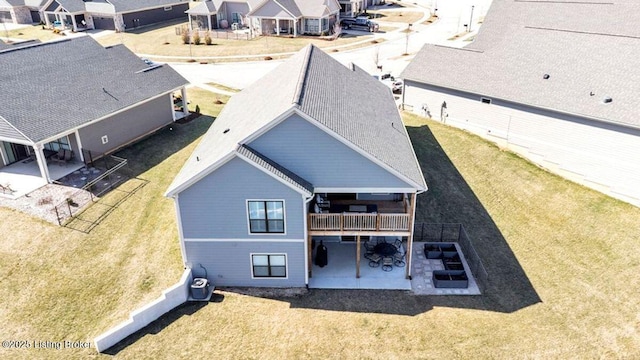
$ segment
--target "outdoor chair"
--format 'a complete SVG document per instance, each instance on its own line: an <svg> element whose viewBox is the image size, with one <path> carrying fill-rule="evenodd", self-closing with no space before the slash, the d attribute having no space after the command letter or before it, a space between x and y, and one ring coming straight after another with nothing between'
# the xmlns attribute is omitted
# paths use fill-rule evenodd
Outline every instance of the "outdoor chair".
<svg viewBox="0 0 640 360"><path fill-rule="evenodd" d="M393 267L394 261L393 257L384 257L382 261L382 270L388 272L393 270Z"/></svg>
<svg viewBox="0 0 640 360"><path fill-rule="evenodd" d="M363 243L363 245L365 249L365 252L364 257L368 259L369 259L374 255L375 251L375 245L369 241Z"/></svg>
<svg viewBox="0 0 640 360"><path fill-rule="evenodd" d="M52 156L51 157L51 161L61 164L61 165L66 163L68 161L67 158L67 150L60 148L56 154ZM69 160L70 158L70 153L69 155Z"/></svg>
<svg viewBox="0 0 640 360"><path fill-rule="evenodd" d="M403 267L406 265L405 258L405 254L402 252L398 251L393 257L394 262L393 260L394 265L398 266L399 267Z"/></svg>
<svg viewBox="0 0 640 360"><path fill-rule="evenodd" d="M379 267L381 262L382 258L379 254L375 254L375 252L369 259L369 266L372 267Z"/></svg>

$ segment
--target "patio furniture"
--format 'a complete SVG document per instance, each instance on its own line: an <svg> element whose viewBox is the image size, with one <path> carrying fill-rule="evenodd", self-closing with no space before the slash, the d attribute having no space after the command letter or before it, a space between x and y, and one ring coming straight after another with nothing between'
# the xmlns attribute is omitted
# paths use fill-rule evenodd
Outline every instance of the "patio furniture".
<svg viewBox="0 0 640 360"><path fill-rule="evenodd" d="M369 241L363 243L364 249L365 247L365 252L364 257L368 259L370 259L375 253L375 245L373 244Z"/></svg>
<svg viewBox="0 0 640 360"><path fill-rule="evenodd" d="M390 257L394 255L394 254L398 252L398 248L396 247L392 244L384 242L375 245L374 252L382 256Z"/></svg>
<svg viewBox="0 0 640 360"><path fill-rule="evenodd" d="M403 252L397 251L393 256L394 261L394 265L395 265L399 267L404 267L406 264L405 260L405 255Z"/></svg>
<svg viewBox="0 0 640 360"><path fill-rule="evenodd" d="M468 278L464 270L435 270L432 275L434 287L439 288L468 288Z"/></svg>
<svg viewBox="0 0 640 360"><path fill-rule="evenodd" d="M383 257L382 262L382 270L388 272L393 270L393 267L394 261L393 257Z"/></svg>
<svg viewBox="0 0 640 360"><path fill-rule="evenodd" d="M379 255L374 253L369 259L369 266L372 267L379 267L382 259L382 256Z"/></svg>
<svg viewBox="0 0 640 360"><path fill-rule="evenodd" d="M66 151L67 150L60 148L56 154L50 157L51 161L61 164L67 163L66 162Z"/></svg>

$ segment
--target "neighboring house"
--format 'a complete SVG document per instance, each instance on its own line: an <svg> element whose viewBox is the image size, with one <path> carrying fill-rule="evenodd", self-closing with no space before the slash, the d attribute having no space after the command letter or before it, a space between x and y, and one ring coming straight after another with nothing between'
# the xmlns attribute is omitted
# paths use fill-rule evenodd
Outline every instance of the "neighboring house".
<svg viewBox="0 0 640 360"><path fill-rule="evenodd" d="M354 236L358 247L364 236L400 236L406 238L407 247L411 248L416 196L427 188L407 133L389 89L356 66L345 67L316 47L309 45L270 73L231 98L173 182L165 195L175 200L181 249L185 265L200 273L206 267L208 279L219 286L302 287L309 283L313 239ZM353 256L354 270L360 261ZM406 276L410 276L410 264L406 269ZM351 271L347 276L356 277Z"/></svg>
<svg viewBox="0 0 640 360"><path fill-rule="evenodd" d="M70 168L50 161L61 149L68 150L73 162L82 163L89 154L97 157L114 151L171 123L184 113L174 113L173 93L181 90L184 101L187 81L170 67L161 65L149 66L123 45L104 48L88 35L79 38L0 49L0 74L2 91L0 97L5 105L0 108L0 172L11 172L12 164L34 167L33 173L40 176L43 184L57 180L52 176L51 167L59 174L61 169Z"/></svg>
<svg viewBox="0 0 640 360"><path fill-rule="evenodd" d="M331 33L334 25L337 21L340 8L337 0L265 0L235 1L215 0L202 2L186 12L189 16L191 29L207 30L233 28L231 29L249 28L257 34L270 35L291 35L296 36L300 34L319 35Z"/></svg>
<svg viewBox="0 0 640 360"><path fill-rule="evenodd" d="M102 29L124 31L169 20L180 18L189 7L189 2L185 0L138 0L134 1L122 0L95 0L91 1L75 0L45 0L42 6L42 17L48 27L62 27L78 31L90 29Z"/></svg>
<svg viewBox="0 0 640 360"><path fill-rule="evenodd" d="M39 10L41 4L43 0L0 0L0 23L30 24L37 23L41 21Z"/></svg>
<svg viewBox="0 0 640 360"><path fill-rule="evenodd" d="M340 10L339 17L354 17L365 10L367 6L366 7L365 0L338 0L340 6Z"/></svg>
<svg viewBox="0 0 640 360"><path fill-rule="evenodd" d="M329 34L333 32L333 28L335 24L339 19L340 6L337 0L266 0L249 13L249 17L255 19L259 22L262 34L273 34L277 35L286 34L296 36L299 34L318 35Z"/></svg>
<svg viewBox="0 0 640 360"><path fill-rule="evenodd" d="M212 1L203 1L185 12L189 17L189 21L191 29L207 30L250 27L254 28L260 24L252 24L250 20L247 16L251 10L260 4L263 0L214 0Z"/></svg>
<svg viewBox="0 0 640 360"><path fill-rule="evenodd" d="M404 79L403 103L404 108L470 131L507 147L550 170L582 184L636 205L640 205L640 110L640 68L636 66L640 53L640 28L635 26L640 20L640 5L636 2L607 3L573 2L535 2L494 0L475 42L462 49L426 45L401 75Z"/></svg>

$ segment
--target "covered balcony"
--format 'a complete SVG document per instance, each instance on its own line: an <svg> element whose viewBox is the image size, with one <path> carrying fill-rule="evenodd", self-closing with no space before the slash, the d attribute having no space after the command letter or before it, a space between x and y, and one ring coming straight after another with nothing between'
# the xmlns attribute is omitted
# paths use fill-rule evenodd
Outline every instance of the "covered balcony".
<svg viewBox="0 0 640 360"><path fill-rule="evenodd" d="M308 220L309 235L340 236L377 235L382 236L409 236L412 222L412 212L411 204L408 194L392 193L394 194L316 194L314 200L310 203Z"/></svg>

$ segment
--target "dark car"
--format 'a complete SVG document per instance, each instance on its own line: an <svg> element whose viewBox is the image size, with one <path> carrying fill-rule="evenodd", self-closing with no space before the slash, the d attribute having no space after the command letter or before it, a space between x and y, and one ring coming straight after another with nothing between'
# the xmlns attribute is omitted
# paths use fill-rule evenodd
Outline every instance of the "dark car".
<svg viewBox="0 0 640 360"><path fill-rule="evenodd" d="M340 26L344 28L348 29L352 26L351 25L355 24L356 20L355 18L342 18L344 19L340 19Z"/></svg>

